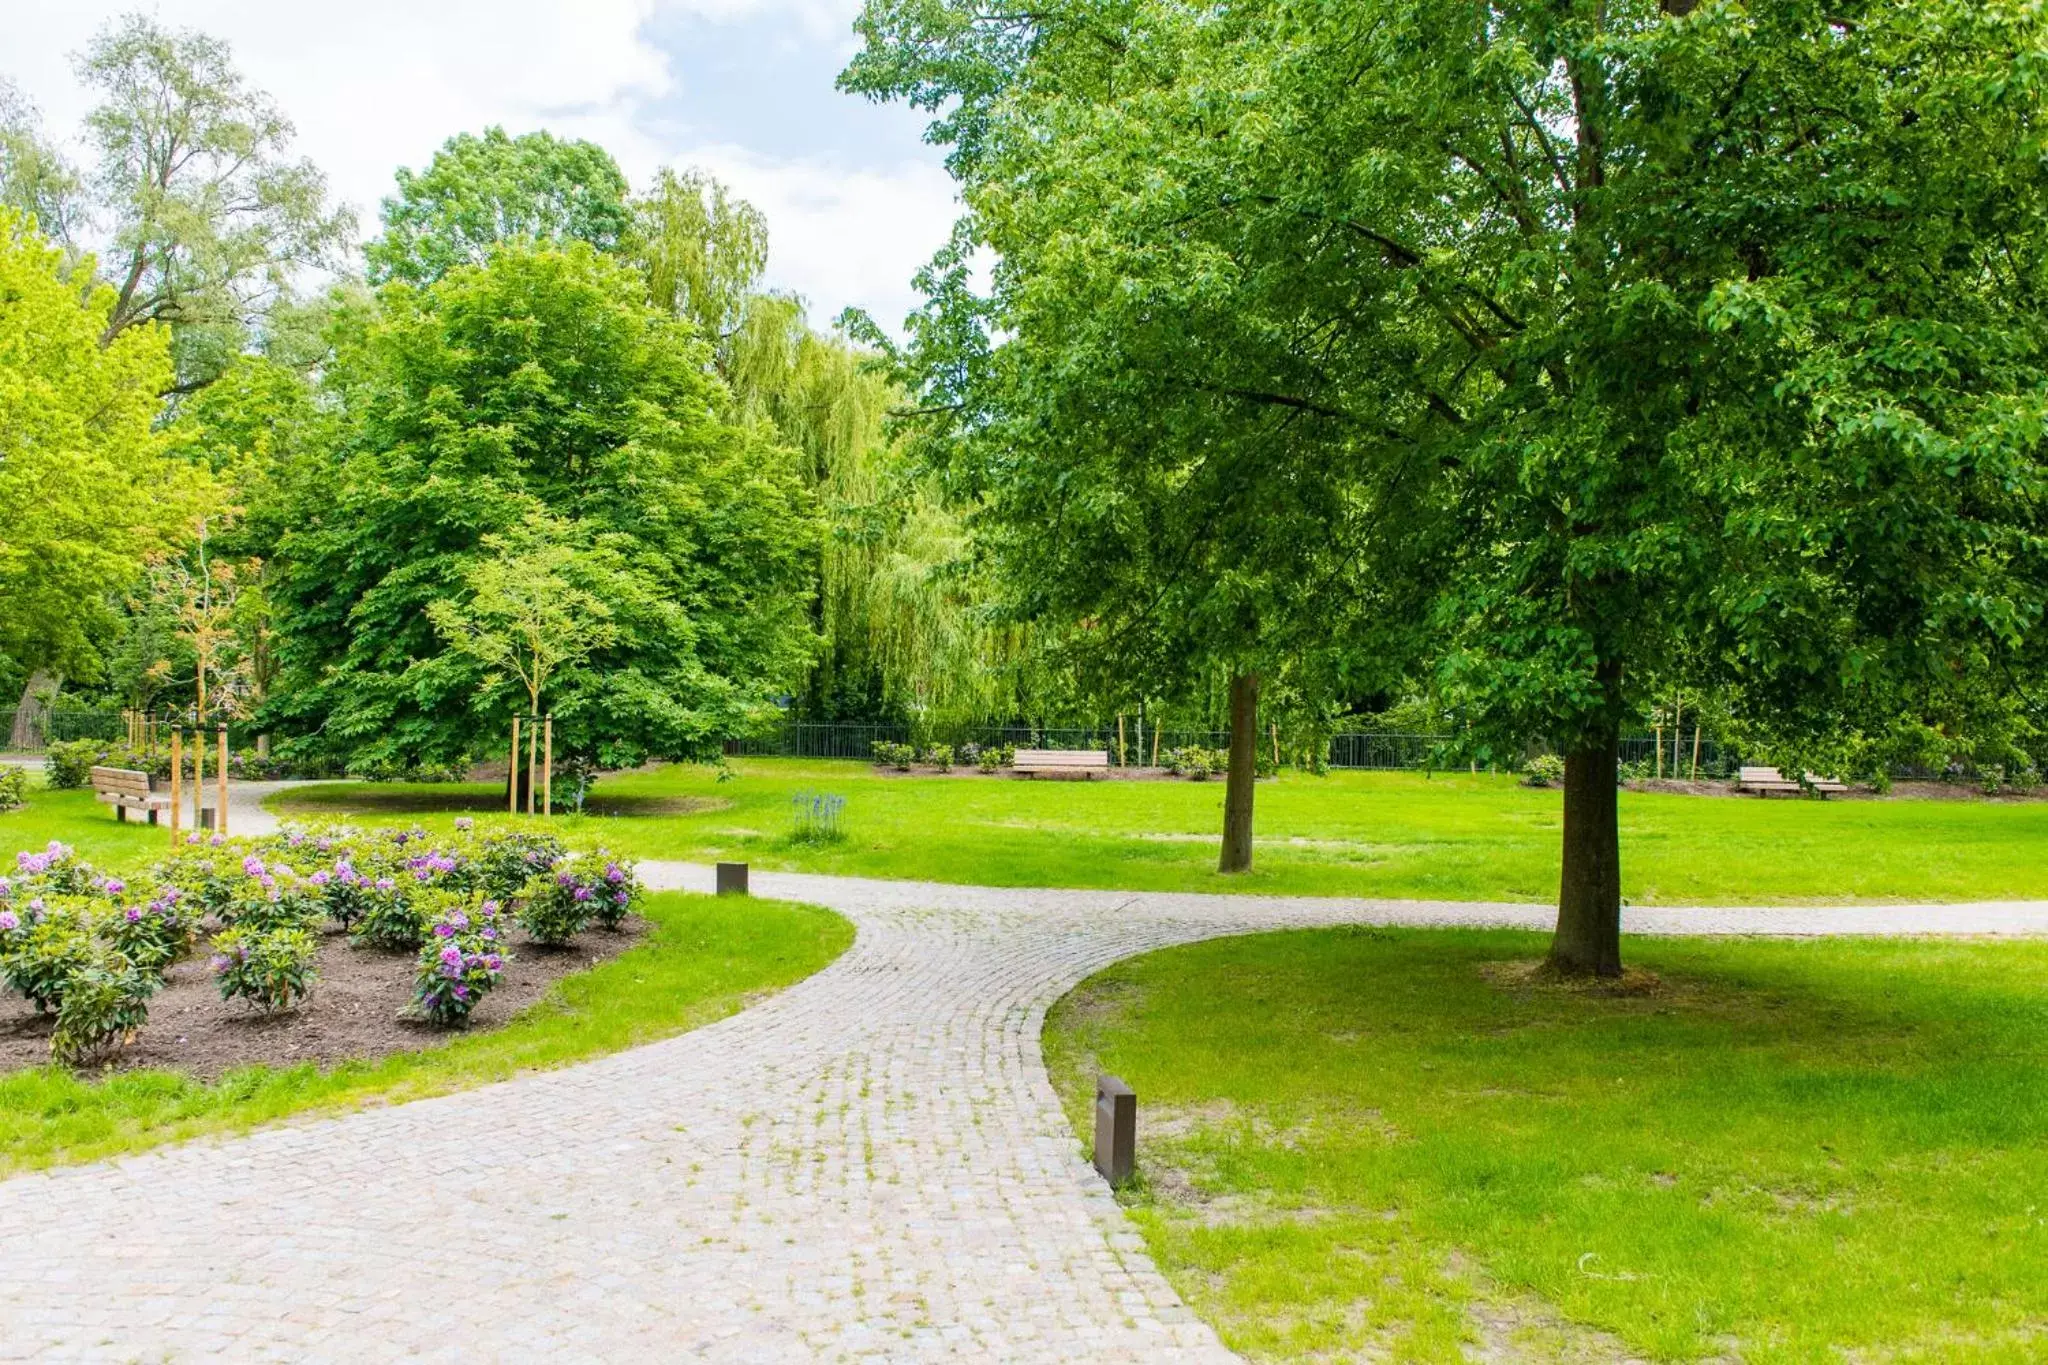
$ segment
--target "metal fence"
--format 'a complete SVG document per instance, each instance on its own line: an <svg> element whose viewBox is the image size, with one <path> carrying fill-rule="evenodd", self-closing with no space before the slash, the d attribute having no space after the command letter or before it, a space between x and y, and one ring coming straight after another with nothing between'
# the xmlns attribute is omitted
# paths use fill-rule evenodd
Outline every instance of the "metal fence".
<svg viewBox="0 0 2048 1365"><path fill-rule="evenodd" d="M1144 767L1171 749L1195 746L1226 750L1230 739L1228 730L1149 730L1126 724L1120 749L1116 726L1058 727L1005 726L914 728L906 725L791 722L768 734L726 742L725 751L730 756L871 759L876 743L914 744L922 750L941 743L958 752L964 745L1103 750L1112 762ZM1335 769L1410 770L1464 768L1470 762L1454 736L1343 731L1327 737L1326 762ZM1621 740L1620 761L1653 772L1690 774L1696 752L1692 730L1676 736L1632 735ZM1702 735L1698 747L1698 771L1703 775L1725 775L1735 758L1714 738ZM1281 731L1279 751L1283 761L1296 762L1313 742ZM1261 735L1262 756L1270 756L1271 735Z"/></svg>
<svg viewBox="0 0 2048 1365"><path fill-rule="evenodd" d="M18 712L15 708L0 709L0 749L15 753L42 754L51 742L85 739L112 741L124 738L127 732L125 713L118 710L78 708L56 708L31 718L23 734L17 737L14 733Z"/></svg>

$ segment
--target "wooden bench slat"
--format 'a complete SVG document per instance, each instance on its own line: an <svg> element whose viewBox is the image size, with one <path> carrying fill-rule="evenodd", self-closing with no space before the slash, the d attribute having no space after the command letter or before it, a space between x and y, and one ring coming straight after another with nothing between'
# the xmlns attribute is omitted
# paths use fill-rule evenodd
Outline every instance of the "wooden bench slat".
<svg viewBox="0 0 2048 1365"><path fill-rule="evenodd" d="M1025 775L1040 773L1072 774L1087 777L1098 771L1107 771L1110 766L1107 750L1048 750L1020 749L1013 755L1012 770Z"/></svg>

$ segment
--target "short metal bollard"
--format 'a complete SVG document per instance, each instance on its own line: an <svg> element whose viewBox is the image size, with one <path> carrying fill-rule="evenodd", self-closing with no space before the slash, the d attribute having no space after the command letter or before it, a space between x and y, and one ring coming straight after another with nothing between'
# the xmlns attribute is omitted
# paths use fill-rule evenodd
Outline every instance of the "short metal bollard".
<svg viewBox="0 0 2048 1365"><path fill-rule="evenodd" d="M1098 1076L1095 1117L1094 1166L1112 1186L1121 1186L1132 1177L1135 1163L1136 1095L1121 1078L1105 1074Z"/></svg>
<svg viewBox="0 0 2048 1365"><path fill-rule="evenodd" d="M748 865L743 863L718 862L716 866L716 892L720 895L748 895Z"/></svg>

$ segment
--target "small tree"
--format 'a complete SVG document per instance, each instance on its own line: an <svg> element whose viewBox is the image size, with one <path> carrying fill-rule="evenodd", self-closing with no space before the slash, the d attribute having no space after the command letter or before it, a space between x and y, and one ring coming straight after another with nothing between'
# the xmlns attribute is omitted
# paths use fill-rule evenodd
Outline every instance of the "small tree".
<svg viewBox="0 0 2048 1365"><path fill-rule="evenodd" d="M606 569L574 541L568 525L535 508L513 529L483 538L488 556L474 561L463 575L464 599L442 599L429 606L429 619L456 650L474 659L487 670L479 692L495 692L510 675L526 690L529 713L538 714L550 679L610 644L617 635L607 603L585 585L603 576Z"/></svg>

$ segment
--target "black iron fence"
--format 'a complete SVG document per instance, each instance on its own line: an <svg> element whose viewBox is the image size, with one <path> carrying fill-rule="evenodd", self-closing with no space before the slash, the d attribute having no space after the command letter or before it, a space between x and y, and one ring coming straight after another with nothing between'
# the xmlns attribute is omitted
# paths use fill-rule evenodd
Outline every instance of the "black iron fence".
<svg viewBox="0 0 2048 1365"><path fill-rule="evenodd" d="M1228 730L1153 730L1126 723L1120 736L1116 725L1055 727L1003 726L912 727L906 725L791 722L763 735L726 742L728 756L871 759L877 743L911 744L921 750L946 744L958 755L963 746L1102 750L1113 764L1147 766L1172 749L1194 746L1224 750L1230 741ZM1326 763L1333 768L1389 770L1466 768L1472 761L1452 735L1339 732L1322 740ZM1620 761L1645 775L1690 776L1696 767L1701 776L1725 776L1740 759L1714 738L1687 730L1680 734L1630 736L1621 741ZM1317 741L1281 731L1276 740L1280 762L1297 763L1313 753ZM1260 738L1262 757L1271 758L1276 738L1270 732Z"/></svg>
<svg viewBox="0 0 2048 1365"><path fill-rule="evenodd" d="M0 748L9 752L35 754L44 753L51 742L84 739L111 741L123 739L127 733L127 719L122 711L84 708L57 708L31 714L17 732L18 711L13 708L0 709Z"/></svg>

